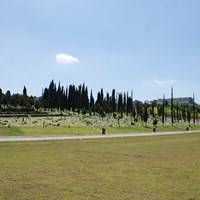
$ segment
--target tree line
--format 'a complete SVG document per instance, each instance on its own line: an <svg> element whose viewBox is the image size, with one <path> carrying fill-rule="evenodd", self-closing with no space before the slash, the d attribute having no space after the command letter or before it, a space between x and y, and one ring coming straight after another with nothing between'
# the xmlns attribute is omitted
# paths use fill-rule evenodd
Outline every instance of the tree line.
<svg viewBox="0 0 200 200"><path fill-rule="evenodd" d="M88 113L91 115L96 113L103 117L107 114L113 113L113 117L118 118L122 118L124 114L129 115L133 122L143 121L146 125L149 119L153 120L154 125L159 120L164 124L167 118L171 118L171 123L173 124L176 122L184 121L190 123L192 119L195 124L199 119L199 114L200 112L199 105L195 103L195 99L194 95L191 103L181 103L174 101L173 87L171 90L171 100L169 106L164 95L162 102L158 104L158 101L147 102L143 102L133 99L133 90L129 95L129 92L124 92L118 93L114 88L111 93L104 92L103 88L98 92L95 98L92 91L88 91L88 87L84 84L80 84L79 86L71 85L64 87L59 83L58 85L52 80L49 85L49 86L43 89L41 97L38 98L27 95L27 90L25 86L24 86L22 94L11 94L10 90L4 94L0 88L0 111L17 110L30 111L42 109L47 110L59 110L60 112L65 111L71 111L85 114Z"/></svg>
<svg viewBox="0 0 200 200"><path fill-rule="evenodd" d="M88 91L88 87L84 84L78 86L72 85L65 87L60 85L60 82L57 87L55 82L52 80L50 83L49 87L45 88L42 93L42 96L40 100L40 104L43 108L48 109L58 109L62 111L66 110L70 110L74 111L81 112L111 113L115 112L132 113L133 111L133 97L129 96L128 92L126 93L116 93L116 89L113 89L111 94L104 92L103 88L97 93L97 97L95 98L92 91Z"/></svg>
<svg viewBox="0 0 200 200"><path fill-rule="evenodd" d="M27 95L27 90L25 86L24 86L22 94L11 94L10 90L9 90L5 93L2 92L2 89L0 89L0 110L1 112L16 111L33 111L36 103L34 99L34 97L30 96Z"/></svg>

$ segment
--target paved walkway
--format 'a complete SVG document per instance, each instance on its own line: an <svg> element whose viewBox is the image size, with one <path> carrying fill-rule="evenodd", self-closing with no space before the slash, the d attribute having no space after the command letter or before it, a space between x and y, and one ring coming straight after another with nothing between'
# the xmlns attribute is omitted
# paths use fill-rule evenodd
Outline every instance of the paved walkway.
<svg viewBox="0 0 200 200"><path fill-rule="evenodd" d="M200 130L196 130L192 131L181 131L165 132L161 132L151 133L153 132L147 133L120 133L116 134L100 135L91 135L73 136L0 136L0 142L8 142L25 141L38 141L57 140L76 140L89 139L93 139L112 138L119 138L132 137L151 136L169 135L182 134L196 133L200 133Z"/></svg>

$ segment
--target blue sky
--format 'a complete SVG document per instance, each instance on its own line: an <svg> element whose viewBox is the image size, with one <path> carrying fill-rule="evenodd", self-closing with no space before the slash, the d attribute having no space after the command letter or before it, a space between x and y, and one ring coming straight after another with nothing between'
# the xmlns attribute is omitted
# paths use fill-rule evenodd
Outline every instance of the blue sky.
<svg viewBox="0 0 200 200"><path fill-rule="evenodd" d="M191 96L194 91L200 103L199 77L200 71L200 1L194 0L97 0L1 0L0 13L0 69L1 73L0 86L4 92L9 89L14 93L22 91L23 85L27 86L29 94L40 95L43 87L48 85L51 80L60 81L64 85L86 83L90 88L96 91L102 87L108 92L114 87L119 91L133 90L135 98L142 100L162 97L163 92L168 98L170 94L170 86L175 86L175 96Z"/></svg>

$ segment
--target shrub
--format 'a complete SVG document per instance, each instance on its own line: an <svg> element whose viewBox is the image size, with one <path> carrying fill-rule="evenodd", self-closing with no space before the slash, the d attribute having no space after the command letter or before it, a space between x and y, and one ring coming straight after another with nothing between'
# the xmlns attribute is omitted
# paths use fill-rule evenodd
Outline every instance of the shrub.
<svg viewBox="0 0 200 200"><path fill-rule="evenodd" d="M113 113L113 118L116 119L117 118L117 114L115 113Z"/></svg>
<svg viewBox="0 0 200 200"><path fill-rule="evenodd" d="M87 111L84 107L82 110L82 114L84 115L88 112Z"/></svg>
<svg viewBox="0 0 200 200"><path fill-rule="evenodd" d="M153 122L153 124L155 127L158 123L157 119L154 119Z"/></svg>
<svg viewBox="0 0 200 200"><path fill-rule="evenodd" d="M104 128L102 128L102 134L105 135L106 133L106 129Z"/></svg>

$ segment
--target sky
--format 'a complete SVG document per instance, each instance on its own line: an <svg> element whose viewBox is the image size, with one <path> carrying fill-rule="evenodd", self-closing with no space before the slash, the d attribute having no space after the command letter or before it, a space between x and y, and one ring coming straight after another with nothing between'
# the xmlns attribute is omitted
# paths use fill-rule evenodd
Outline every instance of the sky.
<svg viewBox="0 0 200 200"><path fill-rule="evenodd" d="M175 97L182 97L196 95L196 100L200 102L199 78L200 72L200 0L90 0L0 0L0 88L5 92L10 89L12 93L21 93L25 84L29 95L40 96L43 88L47 86L52 79L64 85L74 84L78 85L84 83L95 92L102 87L109 92L114 88L119 92L133 90L135 99L144 100L162 98L163 94L170 98L170 89L173 85Z"/></svg>

